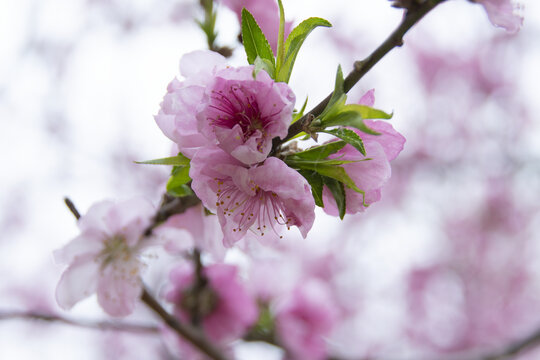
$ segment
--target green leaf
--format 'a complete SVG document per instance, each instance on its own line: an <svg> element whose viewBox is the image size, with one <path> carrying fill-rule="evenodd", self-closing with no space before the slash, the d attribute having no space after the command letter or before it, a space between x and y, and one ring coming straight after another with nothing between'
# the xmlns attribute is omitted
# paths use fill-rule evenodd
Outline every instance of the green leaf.
<svg viewBox="0 0 540 360"><path fill-rule="evenodd" d="M191 160L180 153L177 156L157 159L145 161L137 162L134 163L141 164L162 165L186 166L189 166Z"/></svg>
<svg viewBox="0 0 540 360"><path fill-rule="evenodd" d="M171 176L168 180L166 188L168 193L174 196L180 197L190 195L193 193L190 187L186 184L191 181L189 174L190 166L175 166L172 171Z"/></svg>
<svg viewBox="0 0 540 360"><path fill-rule="evenodd" d="M259 56L257 56L254 62L253 78L255 79L258 73L262 70L266 71L272 78L274 77L275 69L275 67L273 61L272 62L267 59L263 59Z"/></svg>
<svg viewBox="0 0 540 360"><path fill-rule="evenodd" d="M291 140L297 139L298 138L302 137L304 138L300 140L307 140L311 138L308 134L302 131L302 132L299 133L290 139Z"/></svg>
<svg viewBox="0 0 540 360"><path fill-rule="evenodd" d="M335 141L323 145L314 147L310 149L294 154L294 156L306 160L315 160L326 159L330 155L335 153L340 150L346 145L346 141Z"/></svg>
<svg viewBox="0 0 540 360"><path fill-rule="evenodd" d="M311 187L312 194L316 205L320 207L324 207L322 195L323 187L323 180L321 176L316 171L304 170L300 170L299 173L307 180Z"/></svg>
<svg viewBox="0 0 540 360"><path fill-rule="evenodd" d="M285 43L285 50L284 48L285 56L283 62L278 62L277 70L276 81L282 81L288 83L291 75L295 60L300 49L308 35L317 27L321 26L326 27L332 27L331 23L324 19L315 17L313 17L305 20L292 30Z"/></svg>
<svg viewBox="0 0 540 360"><path fill-rule="evenodd" d="M327 115L326 117L322 119L322 123L323 127L342 126L354 127L362 131L362 132L374 135L380 135L379 133L367 127L362 116L358 112L354 111L339 111ZM344 108L349 105L341 107Z"/></svg>
<svg viewBox="0 0 540 360"><path fill-rule="evenodd" d="M341 139L354 147L361 153L365 156L366 154L365 148L362 139L353 131L349 129L341 128L335 128L337 129L325 130L321 131L335 136Z"/></svg>
<svg viewBox="0 0 540 360"><path fill-rule="evenodd" d="M332 113L339 111L345 104L347 97L344 91L343 83L344 85L344 79L342 70L341 65L338 65L338 70L337 68L334 90L328 104L324 110L318 118L324 119Z"/></svg>
<svg viewBox="0 0 540 360"><path fill-rule="evenodd" d="M293 119L291 123L291 124L294 123L303 117L308 101L308 97L306 97L306 99L300 111L293 112Z"/></svg>
<svg viewBox="0 0 540 360"><path fill-rule="evenodd" d="M344 168L340 166L325 164L303 163L297 163L300 169L308 170L312 170L317 172L322 175L332 178L341 182L348 187L359 193L364 194L364 191L358 188L354 182L349 176L346 172Z"/></svg>
<svg viewBox="0 0 540 360"><path fill-rule="evenodd" d="M313 165L317 166L318 165L336 166L364 161L369 159L355 160L340 160L339 158L335 159L331 159L309 160L305 160L301 158L296 157L293 155L287 156L284 160L289 166L298 168L302 168L306 166Z"/></svg>
<svg viewBox="0 0 540 360"><path fill-rule="evenodd" d="M183 197L193 195L193 191L191 189L189 185L186 184L175 187L171 187L167 190L167 194L174 197Z"/></svg>
<svg viewBox="0 0 540 360"><path fill-rule="evenodd" d="M259 317L256 323L253 327L251 331L257 334L263 335L267 336L273 334L275 330L275 326L274 317L270 308L268 304L264 303L259 303Z"/></svg>
<svg viewBox="0 0 540 360"><path fill-rule="evenodd" d="M258 55L261 59L265 59L274 64L274 56L270 46L264 34L250 12L244 8L242 11L242 38L247 57L248 63L253 65Z"/></svg>
<svg viewBox="0 0 540 360"><path fill-rule="evenodd" d="M342 183L330 177L322 176L322 181L328 188L331 192L336 202L339 212L339 216L342 220L344 218L346 211L346 195L344 187Z"/></svg>
<svg viewBox="0 0 540 360"><path fill-rule="evenodd" d="M193 193L192 189L187 185L186 186L185 184L180 186L168 189L167 188L167 193L172 196L177 197L183 197L192 195Z"/></svg>
<svg viewBox="0 0 540 360"><path fill-rule="evenodd" d="M285 18L283 5L281 0L277 0L279 9L279 21L278 38L276 58L276 75L275 79L277 79L277 75L284 62L285 49L284 46L284 38ZM275 80L278 81L280 80Z"/></svg>
<svg viewBox="0 0 540 360"><path fill-rule="evenodd" d="M389 114L381 110L370 107L365 105L355 104L348 104L345 108L346 111L354 111L358 113L364 119L390 119L393 117L393 113Z"/></svg>

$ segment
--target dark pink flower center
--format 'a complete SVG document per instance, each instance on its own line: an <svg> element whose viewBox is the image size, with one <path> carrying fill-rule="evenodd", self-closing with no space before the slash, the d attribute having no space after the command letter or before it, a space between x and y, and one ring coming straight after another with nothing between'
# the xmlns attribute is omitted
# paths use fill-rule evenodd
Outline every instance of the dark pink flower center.
<svg viewBox="0 0 540 360"><path fill-rule="evenodd" d="M255 96L239 85L232 85L229 90L225 92L221 90L212 92L210 107L216 111L215 117L209 119L213 126L232 129L236 125L240 125L242 132L244 142L258 130L262 135L258 142L259 151L261 150L264 140L267 136L267 130L272 121L272 118L280 112L278 111L271 114L262 114ZM272 107L276 107L275 103Z"/></svg>
<svg viewBox="0 0 540 360"><path fill-rule="evenodd" d="M234 232L246 230L246 228L252 228L252 225L256 225L256 229L263 237L265 232L270 230L277 234L279 234L275 226L280 225L286 226L289 231L291 225L295 225L292 218L285 215L285 206L283 202L275 192L267 191L263 190L250 179L250 183L252 194L247 193L238 188L231 179L216 179L215 180L218 186L216 194L217 198L216 206L220 212L225 216L234 216L234 221L238 222L237 227L233 229Z"/></svg>

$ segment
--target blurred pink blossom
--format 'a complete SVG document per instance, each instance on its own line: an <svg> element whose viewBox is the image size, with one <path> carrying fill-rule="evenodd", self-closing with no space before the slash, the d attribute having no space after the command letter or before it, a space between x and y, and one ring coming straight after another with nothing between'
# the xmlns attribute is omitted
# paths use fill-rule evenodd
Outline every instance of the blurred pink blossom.
<svg viewBox="0 0 540 360"><path fill-rule="evenodd" d="M245 8L252 14L261 29L265 35L275 55L277 49L279 25L279 8L276 0L222 0L223 4L231 9L237 15L239 23L241 23L241 17L242 9ZM292 22L286 22L285 26L284 36L286 39L292 28Z"/></svg>
<svg viewBox="0 0 540 360"><path fill-rule="evenodd" d="M174 215L168 218L166 222L154 230L154 235L160 238L160 242L164 244L166 250L171 253L177 254L190 252L195 247L212 256L217 260L223 260L226 250L219 238L221 234L219 225L215 216L206 214L204 207L200 205L188 209L183 213Z"/></svg>
<svg viewBox="0 0 540 360"><path fill-rule="evenodd" d="M257 166L248 167L217 147L208 147L199 150L191 162L190 176L193 180L192 188L207 208L217 213L224 235L223 239L225 246L231 246L242 238L248 230L267 238L274 239L279 236L280 228L285 227L297 226L305 238L313 224L315 216L314 211L315 204L308 183L299 173L289 167L282 161L274 157L267 158L264 163Z"/></svg>
<svg viewBox="0 0 540 360"><path fill-rule="evenodd" d="M204 268L202 273L208 282L207 286L213 292L204 294L214 296L214 301L209 300L210 307L206 309L207 313L202 319L202 327L205 333L212 342L221 347L225 347L231 342L238 339L254 324L258 317L258 309L255 302L239 279L237 268L231 265L223 264L214 264ZM170 274L170 280L172 288L165 296L166 300L174 304L174 314L183 321L189 321L190 315L182 305L186 296L190 296L190 291L195 281L193 268L183 265L172 270ZM178 338L179 344L189 358L198 358L199 354Z"/></svg>
<svg viewBox="0 0 540 360"><path fill-rule="evenodd" d="M142 290L140 278L140 273L144 266L140 258L141 251L154 243L148 240L141 239L141 235L149 225L154 209L150 203L140 198L117 203L105 201L93 205L86 214L79 219L78 224L81 234L64 247L54 252L56 263L70 264L63 274L57 286L56 297L60 306L65 309L69 309L81 300L96 292L99 304L111 316L125 316L131 313Z"/></svg>
<svg viewBox="0 0 540 360"><path fill-rule="evenodd" d="M528 333L539 325L540 317L534 315L538 302L535 285L526 248L528 236L524 230L531 217L509 195L509 184L499 181L489 181L486 185L486 196L483 202L469 214L459 214L448 221L447 229L449 248L441 258L431 265L414 269L409 276L408 300L411 320L408 332L416 343L440 353L449 353L469 351L489 351Z"/></svg>
<svg viewBox="0 0 540 360"><path fill-rule="evenodd" d="M302 283L289 295L277 312L276 319L276 328L278 337L290 354L290 358L298 360L302 359L319 360L325 359L327 354L327 346L324 337L329 335L338 319L338 314L330 290L324 282L314 279Z"/></svg>
<svg viewBox="0 0 540 360"><path fill-rule="evenodd" d="M523 17L515 12L521 8L521 5L514 2L514 0L472 0L482 5L483 5L492 24L503 28L509 32L514 33L520 29L523 23Z"/></svg>

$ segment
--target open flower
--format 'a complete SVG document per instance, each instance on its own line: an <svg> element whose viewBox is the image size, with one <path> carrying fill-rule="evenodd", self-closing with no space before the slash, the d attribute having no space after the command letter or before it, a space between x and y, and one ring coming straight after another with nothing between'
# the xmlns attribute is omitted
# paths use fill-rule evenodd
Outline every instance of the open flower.
<svg viewBox="0 0 540 360"><path fill-rule="evenodd" d="M97 293L98 301L102 308L109 314L113 316L125 316L131 313L142 290L141 283L139 275L144 265L140 258L141 251L152 243L140 241L141 235L149 225L154 209L152 205L143 199L134 199L116 204L109 201L103 201L92 206L86 215L81 217L77 223L82 233L65 246L54 253L55 260L59 263L70 264L64 272L57 286L56 293L57 302L63 309L69 309L81 300L89 296L93 293Z"/></svg>
<svg viewBox="0 0 540 360"><path fill-rule="evenodd" d="M300 229L301 233L305 237L312 226L315 218L314 211L315 206L308 183L300 174L275 157L268 157L263 164L250 167L243 164L216 146L199 150L191 163L190 175L193 180L192 188L207 208L217 213L224 235L224 246L231 246L240 239L250 230L261 237L274 238L279 235L281 228L289 228L294 225Z"/></svg>
<svg viewBox="0 0 540 360"><path fill-rule="evenodd" d="M210 82L216 71L226 66L226 59L217 53L208 51L196 51L183 56L180 62L180 73L186 79L182 82L175 78L169 84L159 112L155 117L155 121L165 135L177 144L179 149L185 156L192 157L197 149L207 144L209 140L199 133L196 116L198 107L202 101L206 85Z"/></svg>
<svg viewBox="0 0 540 360"><path fill-rule="evenodd" d="M254 80L252 66L236 68L228 68L217 72L211 84L206 87L203 103L197 116L199 121L199 129L209 140L217 139L218 146L242 162L249 165L263 161L268 155L272 146L272 138L277 137L283 138L287 135L288 127L292 120L292 113L295 101L295 95L286 83L275 83L266 72L260 71Z"/></svg>
<svg viewBox="0 0 540 360"><path fill-rule="evenodd" d="M217 145L242 162L249 165L264 161L271 149L273 137L284 138L287 134L295 102L295 95L287 84L274 82L266 72L260 71L254 79L253 73L254 67L250 66L235 68L225 67L223 57L214 53L198 51L186 55L182 58L180 67L182 75L186 78L183 82L175 79L170 83L159 112L155 119L164 134L178 144L178 150L191 159L197 150L205 146Z"/></svg>

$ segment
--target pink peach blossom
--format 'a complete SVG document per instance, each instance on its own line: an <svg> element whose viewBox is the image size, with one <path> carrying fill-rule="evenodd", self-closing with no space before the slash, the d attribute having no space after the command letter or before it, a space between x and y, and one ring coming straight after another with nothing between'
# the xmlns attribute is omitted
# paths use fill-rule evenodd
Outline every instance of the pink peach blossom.
<svg viewBox="0 0 540 360"><path fill-rule="evenodd" d="M207 144L208 140L199 132L196 117L198 107L202 101L206 85L210 82L217 70L226 66L226 59L217 53L208 51L196 51L183 56L180 62L180 73L186 79L182 82L175 78L169 84L159 112L155 117L155 121L164 134L177 144L180 152L191 158L197 149Z"/></svg>
<svg viewBox="0 0 540 360"><path fill-rule="evenodd" d="M139 276L144 265L140 258L142 250L153 243L149 240L141 241L141 235L149 225L154 209L150 203L142 199L133 199L115 204L110 201L103 201L92 206L86 215L81 217L78 222L81 234L64 247L54 253L56 262L69 265L62 275L56 290L57 303L64 309L69 309L81 300L87 297L93 293L97 293L99 305L111 316L125 316L131 313L142 290Z"/></svg>
<svg viewBox="0 0 540 360"><path fill-rule="evenodd" d="M242 162L249 165L263 161L268 155L272 146L272 138L277 137L284 138L287 134L295 102L295 95L287 84L274 82L266 72L262 71L253 77L253 66L234 68L224 66L224 58L214 53L198 51L185 55L181 61L181 71L185 79L182 83L176 78L170 83L159 112L155 119L164 134L178 144L178 150L191 159L197 150L205 146L217 145Z"/></svg>
<svg viewBox="0 0 540 360"><path fill-rule="evenodd" d="M215 260L223 260L227 249L225 248L220 240L221 233L219 224L216 216L206 214L204 207L201 204L188 209L183 213L174 215L168 218L166 222L154 230L154 235L158 237L165 248L170 253L177 254L186 253L196 247L205 253L212 255Z"/></svg>
<svg viewBox="0 0 540 360"><path fill-rule="evenodd" d="M482 5L483 5L488 15L489 19L493 25L503 28L509 32L514 33L520 29L523 23L523 17L515 12L521 8L521 5L517 4L512 0L472 0Z"/></svg>
<svg viewBox="0 0 540 360"><path fill-rule="evenodd" d="M299 359L321 360L326 358L327 352L327 346L324 337L328 336L337 322L338 318L338 314L334 307L331 294L324 282L313 279L303 283L292 292L276 315L276 328L279 340L290 354L292 359Z"/></svg>
<svg viewBox="0 0 540 360"><path fill-rule="evenodd" d="M263 161L268 155L272 146L272 138L277 137L283 138L287 135L288 127L292 120L292 113L295 101L295 95L286 83L275 83L266 72L260 71L254 80L253 75L253 66L236 68L228 68L217 72L211 84L206 87L204 99L197 117L199 121L199 129L209 140L216 141L220 147L242 162L249 165Z"/></svg>
<svg viewBox="0 0 540 360"><path fill-rule="evenodd" d="M237 270L235 266L224 264L215 264L203 268L203 274L208 282L208 286L213 293L207 293L215 297L212 308L207 309L208 313L202 318L202 328L210 340L219 345L224 345L241 337L255 322L258 316L258 310L255 301L248 293L238 278ZM170 279L173 288L165 295L166 300L174 304L174 315L185 321L189 321L190 315L182 306L183 300L194 281L194 273L192 268L187 266L181 266L171 270Z"/></svg>
<svg viewBox="0 0 540 360"><path fill-rule="evenodd" d="M314 204L309 185L303 177L280 160L274 157L267 158L263 164L248 167L219 148L215 147L208 147L198 151L191 163L190 175L193 180L192 188L207 208L217 213L224 235L224 246L231 246L245 235L248 230L267 238L275 238L279 232L281 227L289 228L294 225L298 227L305 238L314 221Z"/></svg>

